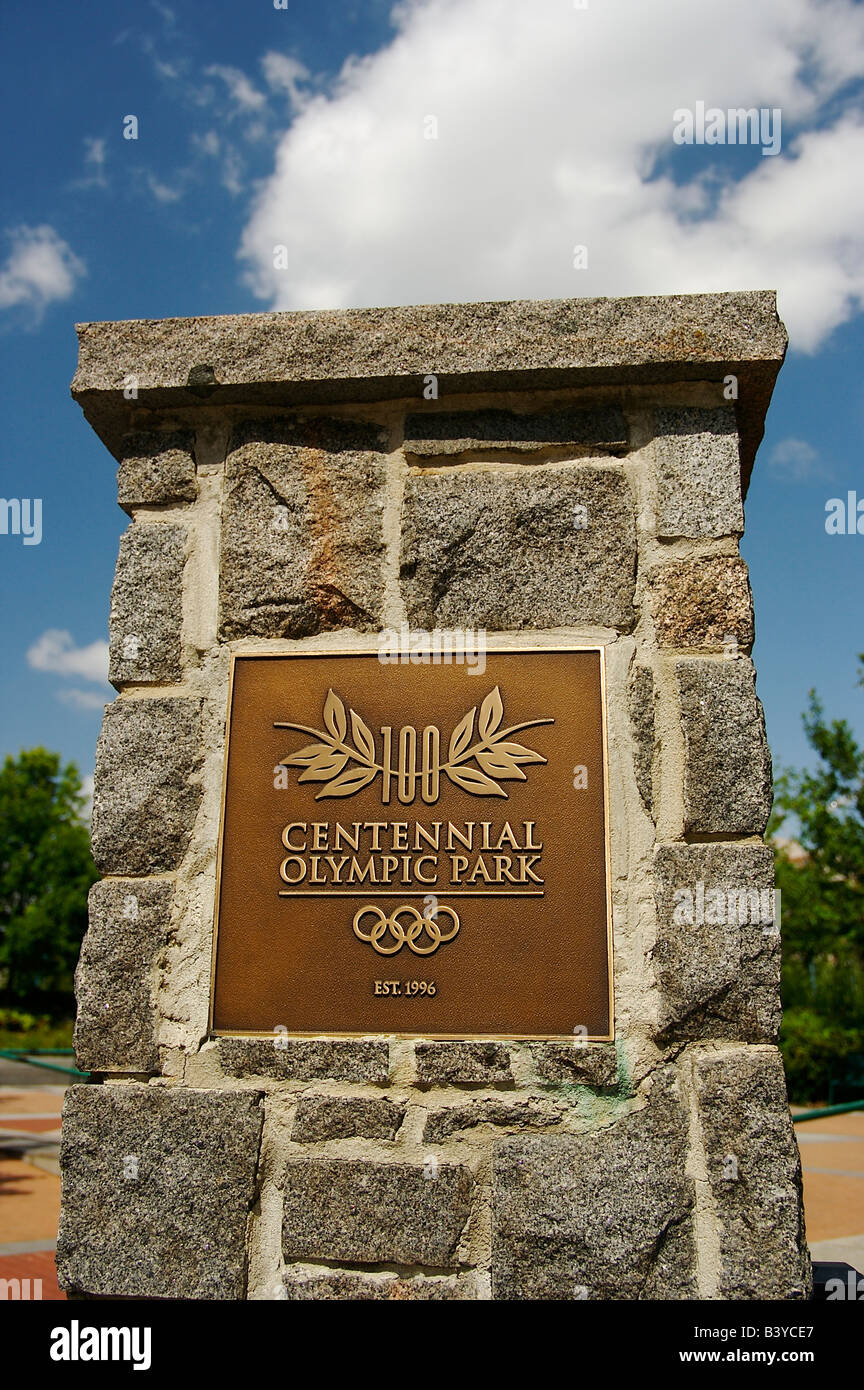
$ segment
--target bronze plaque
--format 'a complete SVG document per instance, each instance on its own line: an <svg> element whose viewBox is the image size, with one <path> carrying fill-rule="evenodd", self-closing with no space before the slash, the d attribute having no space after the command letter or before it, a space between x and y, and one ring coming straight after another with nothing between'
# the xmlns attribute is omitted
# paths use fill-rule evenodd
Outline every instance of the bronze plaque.
<svg viewBox="0 0 864 1390"><path fill-rule="evenodd" d="M488 650L483 661L434 660L383 662L376 652L236 656L233 661L220 844L212 1023L214 1033L357 1036L375 1033L432 1038L611 1038L611 947L603 649Z"/></svg>

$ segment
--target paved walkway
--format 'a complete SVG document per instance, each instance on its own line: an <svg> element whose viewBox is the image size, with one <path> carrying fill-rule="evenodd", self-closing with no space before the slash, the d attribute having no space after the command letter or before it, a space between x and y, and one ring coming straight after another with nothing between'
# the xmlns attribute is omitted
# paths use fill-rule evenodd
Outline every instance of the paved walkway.
<svg viewBox="0 0 864 1390"><path fill-rule="evenodd" d="M805 1210L808 1239L813 1259L846 1261L864 1274L864 1110L807 1122L796 1126L803 1171Z"/></svg>
<svg viewBox="0 0 864 1390"><path fill-rule="evenodd" d="M59 1175L60 1118L65 1085L50 1081L51 1073L30 1068L30 1077L39 1079L25 1088L0 1084L0 1151L3 1155L27 1157L35 1166Z"/></svg>
<svg viewBox="0 0 864 1390"><path fill-rule="evenodd" d="M41 1080L47 1073L9 1062L16 1084L0 1085L0 1279L30 1280L31 1297L40 1287L32 1281L41 1280L41 1300L65 1300L65 1294L58 1288L54 1258L60 1199L58 1152L61 1108L65 1087Z"/></svg>

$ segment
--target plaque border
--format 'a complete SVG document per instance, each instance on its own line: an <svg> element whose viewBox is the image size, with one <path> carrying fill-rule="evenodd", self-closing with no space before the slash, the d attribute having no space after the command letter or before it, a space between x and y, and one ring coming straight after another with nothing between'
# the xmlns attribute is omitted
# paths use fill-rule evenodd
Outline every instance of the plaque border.
<svg viewBox="0 0 864 1390"><path fill-rule="evenodd" d="M386 1039L453 1042L565 1042L575 1046L573 1034L458 1033L383 1031L330 1031L324 1032L232 1030L215 1029L213 1025L225 815L235 668L238 661L338 656L377 657L379 643L365 646L320 646L279 651L272 648L231 651L230 656L217 849L208 1015L207 1040L225 1037L256 1039L319 1040L374 1040ZM608 734L606 649L609 643L580 641L569 638L524 645L502 641L500 636L486 641L485 652L497 654L526 654L542 652L598 652L600 659L600 689L602 744L605 870L606 892L606 944L609 1033L585 1036L584 1042L615 1042L613 920L610 833L610 788Z"/></svg>

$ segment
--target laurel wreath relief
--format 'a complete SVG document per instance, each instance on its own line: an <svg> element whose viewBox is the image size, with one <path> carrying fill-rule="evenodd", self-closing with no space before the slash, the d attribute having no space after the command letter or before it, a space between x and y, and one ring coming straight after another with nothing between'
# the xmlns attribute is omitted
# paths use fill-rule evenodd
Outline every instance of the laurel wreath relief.
<svg viewBox="0 0 864 1390"><path fill-rule="evenodd" d="M542 755L510 739L513 734L530 727L553 723L553 719L535 719L501 729L504 711L498 685L483 700L478 714L476 705L457 724L450 737L446 761L438 761L437 772L472 795L508 797L500 783L509 780L527 780L522 766L548 762ZM323 709L323 731L291 722L276 722L274 726L312 735L316 741L281 759L280 766L303 768L297 783L325 782L315 799L350 796L369 785L385 767L379 762L375 736L357 711L346 707L341 698L330 688Z"/></svg>

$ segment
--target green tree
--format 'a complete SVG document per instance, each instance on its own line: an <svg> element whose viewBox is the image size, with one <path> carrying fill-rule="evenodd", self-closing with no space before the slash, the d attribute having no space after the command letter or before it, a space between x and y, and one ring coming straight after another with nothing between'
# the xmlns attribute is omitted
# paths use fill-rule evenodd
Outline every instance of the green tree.
<svg viewBox="0 0 864 1390"><path fill-rule="evenodd" d="M7 1005L37 1008L42 1012L71 1014L73 974L87 919L87 892L98 876L90 854L88 830L82 815L85 801L77 768L71 763L61 768L60 756L41 748L24 750L17 759L7 757L0 773L0 1001Z"/></svg>
<svg viewBox="0 0 864 1390"><path fill-rule="evenodd" d="M790 858L790 844L775 842L777 887L781 890L783 945L783 993L784 1013L781 1040L793 1100L823 1099L827 1094L830 1080L842 1074L849 1053L864 1051L864 748L859 746L846 719L826 721L824 707L813 689L803 721L807 738L819 761L813 770L787 770L777 779L774 811L768 832L774 836L789 819L803 854ZM864 658L862 654L859 684L864 686Z"/></svg>

